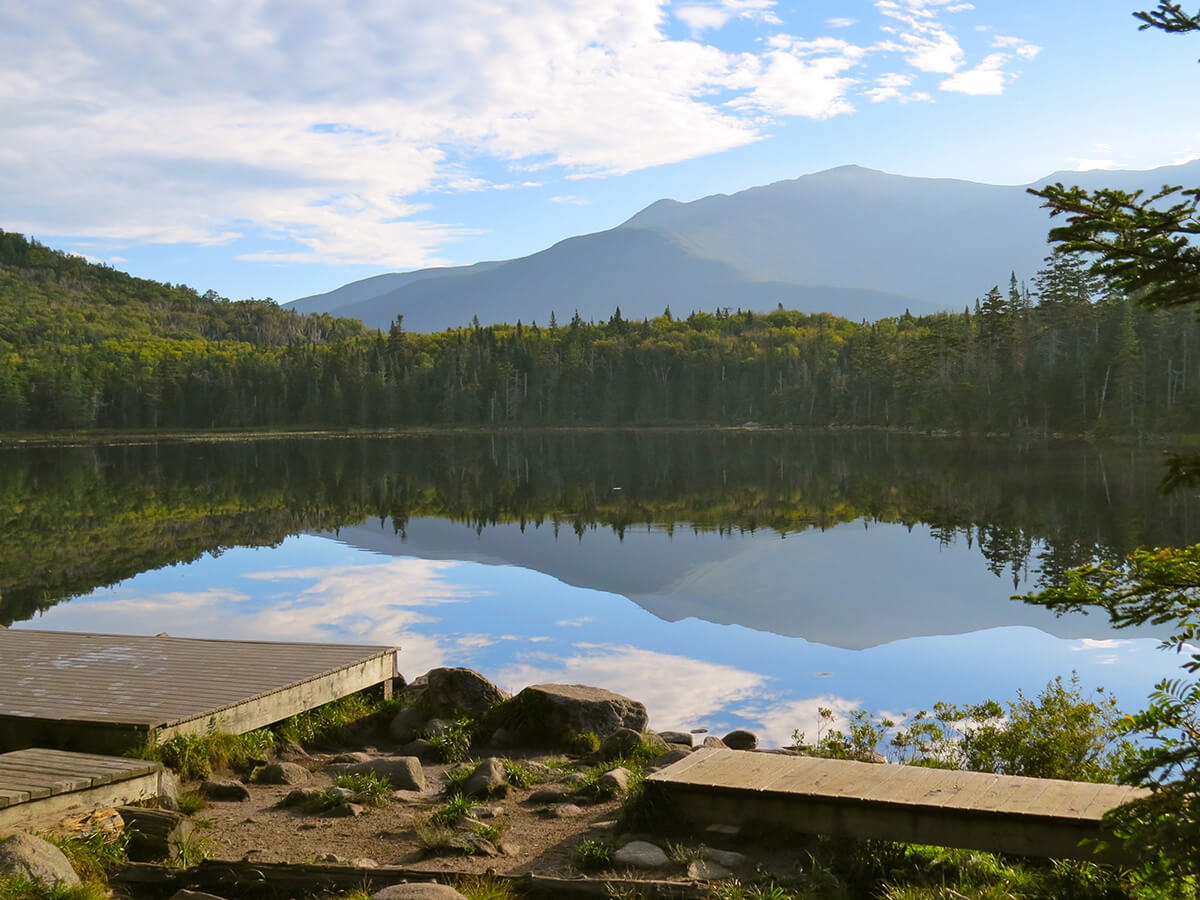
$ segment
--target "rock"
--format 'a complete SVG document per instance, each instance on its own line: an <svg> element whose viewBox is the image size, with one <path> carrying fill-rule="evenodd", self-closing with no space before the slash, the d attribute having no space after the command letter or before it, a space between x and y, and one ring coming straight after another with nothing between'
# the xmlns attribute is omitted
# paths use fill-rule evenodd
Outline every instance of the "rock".
<svg viewBox="0 0 1200 900"><path fill-rule="evenodd" d="M507 748L515 746L518 744L517 736L509 729L502 727L496 729L492 734L490 740L491 745L498 748Z"/></svg>
<svg viewBox="0 0 1200 900"><path fill-rule="evenodd" d="M181 847L185 846L193 831L193 823L179 811L123 806L117 809L125 823L125 832L128 837L126 853L130 860L136 862L151 862L179 858Z"/></svg>
<svg viewBox="0 0 1200 900"><path fill-rule="evenodd" d="M81 880L61 850L46 840L23 833L17 833L0 842L0 873L13 875L50 887L57 885L72 887L80 885Z"/></svg>
<svg viewBox="0 0 1200 900"><path fill-rule="evenodd" d="M583 815L584 812L583 808L575 804L565 803L556 806L548 810L547 814L555 818L574 818Z"/></svg>
<svg viewBox="0 0 1200 900"><path fill-rule="evenodd" d="M598 777L596 784L599 789L611 794L623 793L627 790L632 773L624 767L618 767Z"/></svg>
<svg viewBox="0 0 1200 900"><path fill-rule="evenodd" d="M704 847L702 851L703 859L730 870L752 870L755 865L754 861L748 856L740 852Z"/></svg>
<svg viewBox="0 0 1200 900"><path fill-rule="evenodd" d="M372 760L372 755L363 751L352 751L334 756L330 763L339 764L350 764L368 762Z"/></svg>
<svg viewBox="0 0 1200 900"><path fill-rule="evenodd" d="M642 735L638 732L628 728L619 728L604 739L599 751L603 759L610 760L631 754L641 745Z"/></svg>
<svg viewBox="0 0 1200 900"><path fill-rule="evenodd" d="M566 798L569 792L567 787L563 785L551 785L546 787L540 788L532 792L527 799L531 803L538 804L563 802Z"/></svg>
<svg viewBox="0 0 1200 900"><path fill-rule="evenodd" d="M503 806L476 806L471 808L470 815L479 819L490 819L504 814L505 810Z"/></svg>
<svg viewBox="0 0 1200 900"><path fill-rule="evenodd" d="M283 761L293 761L311 759L310 754L299 744L293 740L289 739L282 739L276 746L276 756Z"/></svg>
<svg viewBox="0 0 1200 900"><path fill-rule="evenodd" d="M311 802L322 796L324 792L318 789L310 788L304 788L290 791L280 802L280 806L289 807L305 805Z"/></svg>
<svg viewBox="0 0 1200 900"><path fill-rule="evenodd" d="M709 825L706 829L707 833L725 836L736 836L741 834L741 827L736 825L722 824L717 823Z"/></svg>
<svg viewBox="0 0 1200 900"><path fill-rule="evenodd" d="M332 853L325 853L316 855L316 861L325 863L336 864L340 864L344 862L343 858L336 854Z"/></svg>
<svg viewBox="0 0 1200 900"><path fill-rule="evenodd" d="M294 762L282 762L266 765L256 771L256 781L263 784L284 785L300 785L307 784L311 779L311 773L303 766Z"/></svg>
<svg viewBox="0 0 1200 900"><path fill-rule="evenodd" d="M692 880L703 881L719 881L730 878L733 873L728 869L716 863L705 860L696 860L689 863L687 869L687 877Z"/></svg>
<svg viewBox="0 0 1200 900"><path fill-rule="evenodd" d="M481 761L463 785L463 792L469 797L486 797L506 793L508 786L503 761L495 757L491 757Z"/></svg>
<svg viewBox="0 0 1200 900"><path fill-rule="evenodd" d="M509 856L518 856L521 851L521 845L507 839L503 839L497 844L497 848L502 855Z"/></svg>
<svg viewBox="0 0 1200 900"><path fill-rule="evenodd" d="M524 688L507 706L512 716L510 727L519 727L522 739L544 745L560 745L573 735L591 732L602 739L622 728L628 728L640 734L644 730L648 720L646 709L642 703L601 688L578 685L543 684Z"/></svg>
<svg viewBox="0 0 1200 900"><path fill-rule="evenodd" d="M343 802L325 812L326 817L360 817L366 813L366 808L359 804L351 802Z"/></svg>
<svg viewBox="0 0 1200 900"><path fill-rule="evenodd" d="M207 799L215 801L233 802L244 801L250 799L250 793L246 786L240 782L230 779L211 779L203 782L198 791Z"/></svg>
<svg viewBox="0 0 1200 900"><path fill-rule="evenodd" d="M178 795L179 791L179 781L175 773L165 768L159 771L158 792L158 802L160 808L171 811L179 811Z"/></svg>
<svg viewBox="0 0 1200 900"><path fill-rule="evenodd" d="M392 797L393 801L404 803L409 803L419 801L425 799L426 795L423 791L397 790L392 792Z"/></svg>
<svg viewBox="0 0 1200 900"><path fill-rule="evenodd" d="M646 767L649 770L657 771L684 759L691 755L692 750L680 748L671 750L651 760Z"/></svg>
<svg viewBox="0 0 1200 900"><path fill-rule="evenodd" d="M357 792L350 788L338 786L329 788L325 793L328 796L337 800L344 801L352 801L357 796Z"/></svg>
<svg viewBox="0 0 1200 900"><path fill-rule="evenodd" d="M444 718L455 719L463 716L478 717L494 705L507 699L509 695L478 673L466 668L436 668L425 674L424 683L413 706L430 718ZM409 692L405 691L406 700Z"/></svg>
<svg viewBox="0 0 1200 900"><path fill-rule="evenodd" d="M747 751L756 749L758 745L758 738L753 732L743 729L737 729L725 735L721 740L728 748L736 750Z"/></svg>
<svg viewBox="0 0 1200 900"><path fill-rule="evenodd" d="M573 787L587 781L587 777L584 773L578 772L573 772L563 777L560 783L565 786L569 787Z"/></svg>
<svg viewBox="0 0 1200 900"><path fill-rule="evenodd" d="M701 747L707 748L729 749L725 743L720 739L710 735L705 737Z"/></svg>
<svg viewBox="0 0 1200 900"><path fill-rule="evenodd" d="M664 851L654 844L644 841L634 841L628 843L613 854L613 862L618 865L642 869L657 869L664 868L670 865L670 861Z"/></svg>
<svg viewBox="0 0 1200 900"><path fill-rule="evenodd" d="M681 744L691 748L693 742L692 737L689 733L674 731L665 731L663 732L658 732L657 736L666 743L671 744Z"/></svg>
<svg viewBox="0 0 1200 900"><path fill-rule="evenodd" d="M328 767L330 774L354 774L371 773L388 780L394 789L424 791L426 784L425 775L420 760L413 756L376 757L367 761Z"/></svg>
<svg viewBox="0 0 1200 900"><path fill-rule="evenodd" d="M418 738L408 743L397 747L397 755L410 756L422 759L438 760L440 753L429 740L422 738Z"/></svg>
<svg viewBox="0 0 1200 900"><path fill-rule="evenodd" d="M460 892L446 885L426 883L391 885L371 895L371 900L468 900Z"/></svg>
<svg viewBox="0 0 1200 900"><path fill-rule="evenodd" d="M359 868L368 868L370 869L379 868L380 864L376 860L369 858L356 858L350 861L351 866Z"/></svg>
<svg viewBox="0 0 1200 900"><path fill-rule="evenodd" d="M389 733L393 739L400 743L407 743L420 736L424 731L427 717L415 708L409 707L400 710L389 724Z"/></svg>

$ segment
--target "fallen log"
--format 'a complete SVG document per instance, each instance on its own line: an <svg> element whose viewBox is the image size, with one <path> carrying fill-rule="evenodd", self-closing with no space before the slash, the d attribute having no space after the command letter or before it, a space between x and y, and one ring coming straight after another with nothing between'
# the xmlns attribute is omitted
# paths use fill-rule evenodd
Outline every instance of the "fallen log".
<svg viewBox="0 0 1200 900"><path fill-rule="evenodd" d="M231 900L264 896L303 896L325 891L367 890L373 892L394 884L413 882L452 884L466 876L458 873L434 872L394 866L371 868L332 864L294 864L207 860L191 868L183 869L160 865L132 863L123 867L109 880L138 897L167 896L180 889L205 891ZM707 887L693 882L606 876L572 878L531 874L517 875L495 874L492 879L510 884L518 896L535 900L605 900L628 890L640 890L643 900L702 900L710 895Z"/></svg>

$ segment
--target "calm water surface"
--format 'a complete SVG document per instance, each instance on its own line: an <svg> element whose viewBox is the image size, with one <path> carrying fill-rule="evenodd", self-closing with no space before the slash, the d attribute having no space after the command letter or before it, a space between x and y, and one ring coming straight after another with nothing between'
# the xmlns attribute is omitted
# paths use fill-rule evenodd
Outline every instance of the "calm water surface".
<svg viewBox="0 0 1200 900"><path fill-rule="evenodd" d="M598 684L645 701L657 729L751 727L770 743L786 743L796 727L814 733L818 706L844 714L858 706L895 716L942 701L1007 700L1075 670L1085 688L1104 687L1134 709L1157 679L1175 671L1176 658L1156 650L1155 631L1113 631L1101 616L1055 616L1009 598L1053 581L1065 567L1148 544L1195 543L1200 519L1192 497L1158 495L1159 454L1060 442L1025 445L888 436L597 432L573 434L173 443L0 451L0 620L18 627L189 636L397 644L408 678L437 665L471 665L512 690L541 680Z"/></svg>

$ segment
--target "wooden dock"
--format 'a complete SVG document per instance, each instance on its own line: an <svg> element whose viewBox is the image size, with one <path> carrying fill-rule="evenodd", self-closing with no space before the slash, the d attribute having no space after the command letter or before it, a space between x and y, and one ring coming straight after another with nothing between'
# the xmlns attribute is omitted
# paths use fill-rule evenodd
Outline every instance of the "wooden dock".
<svg viewBox="0 0 1200 900"><path fill-rule="evenodd" d="M113 635L0 628L0 751L39 746L117 754L131 747L185 733L246 732L380 683L388 690L397 674L396 647L243 641Z"/></svg>
<svg viewBox="0 0 1200 900"><path fill-rule="evenodd" d="M1096 858L1093 851L1079 842L1104 837L1100 819L1106 811L1147 792L1133 787L979 773L717 749L699 749L684 759L649 777L646 782L668 799L682 816L697 823L780 826L794 831L957 847L1053 858Z"/></svg>
<svg viewBox="0 0 1200 900"><path fill-rule="evenodd" d="M32 825L54 821L72 811L116 806L159 797L160 764L148 761L35 748L0 754L0 827L11 825Z"/></svg>

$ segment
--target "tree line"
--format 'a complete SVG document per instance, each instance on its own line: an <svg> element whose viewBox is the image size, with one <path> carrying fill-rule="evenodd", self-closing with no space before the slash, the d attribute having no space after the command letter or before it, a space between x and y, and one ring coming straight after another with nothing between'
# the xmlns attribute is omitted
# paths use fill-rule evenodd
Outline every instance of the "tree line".
<svg viewBox="0 0 1200 900"><path fill-rule="evenodd" d="M1032 283L993 287L959 313L893 317L870 323L780 309L767 313L725 309L634 321L623 319L618 306L608 322L525 323L465 327L433 334L408 333L398 319L386 334L329 315L297 315L269 301L231 302L186 288L138 279L0 232L0 430L261 427L382 427L416 425L544 425L763 424L805 426L857 425L1004 433L1172 431L1200 426L1200 353L1195 316L1185 309L1148 309L1093 277L1079 254L1052 255Z"/></svg>

